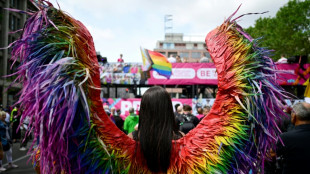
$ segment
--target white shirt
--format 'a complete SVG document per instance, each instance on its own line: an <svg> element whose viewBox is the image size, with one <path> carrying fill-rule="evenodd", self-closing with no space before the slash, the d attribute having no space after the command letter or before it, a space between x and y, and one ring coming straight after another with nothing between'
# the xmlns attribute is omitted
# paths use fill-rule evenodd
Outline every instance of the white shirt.
<svg viewBox="0 0 310 174"><path fill-rule="evenodd" d="M6 112L6 115L5 122L9 123L10 121L10 114Z"/></svg>
<svg viewBox="0 0 310 174"><path fill-rule="evenodd" d="M287 58L283 57L282 57L276 62L279 63L287 63Z"/></svg>
<svg viewBox="0 0 310 174"><path fill-rule="evenodd" d="M176 59L173 57L169 57L168 60L170 63L176 63Z"/></svg>

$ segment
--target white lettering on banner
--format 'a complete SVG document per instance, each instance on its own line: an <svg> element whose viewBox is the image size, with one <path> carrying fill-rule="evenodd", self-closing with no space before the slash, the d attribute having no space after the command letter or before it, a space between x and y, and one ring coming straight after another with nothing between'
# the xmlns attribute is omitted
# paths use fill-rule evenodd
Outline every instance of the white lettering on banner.
<svg viewBox="0 0 310 174"><path fill-rule="evenodd" d="M129 111L129 108L133 107L135 110L136 112L136 110L140 110L140 105L141 101L131 101L133 102L129 101L121 101L121 114L123 115L127 112L125 111Z"/></svg>
<svg viewBox="0 0 310 174"><path fill-rule="evenodd" d="M180 99L175 99L173 98L172 100L173 110L175 110L174 106L179 103L182 107L184 103L186 103L192 106L194 116L195 115L197 114L196 107L196 106L198 103L201 107L206 106L211 106L214 104L215 100L214 98L210 98L192 99L186 99L186 101L184 101L184 99L181 101L178 100ZM136 101L131 100L131 101L120 100L121 110L121 115L125 115L126 112L128 112L130 107L132 107L136 110L140 110L141 99L136 99ZM303 99L289 100L286 99L285 101L288 106L291 106L299 102L303 102L304 101ZM189 100L191 101L188 101Z"/></svg>
<svg viewBox="0 0 310 174"><path fill-rule="evenodd" d="M121 114L124 115L126 111L128 111L131 106L132 108L132 103L129 101L121 101Z"/></svg>
<svg viewBox="0 0 310 174"><path fill-rule="evenodd" d="M133 101L133 108L136 110L134 111L139 110L140 110L140 105L141 101Z"/></svg>
<svg viewBox="0 0 310 174"><path fill-rule="evenodd" d="M172 70L172 74L170 78L171 79L194 79L196 74L195 73L195 69L189 68L173 68ZM152 71L153 73L153 77L156 79L167 79L166 77L159 75L156 71Z"/></svg>
<svg viewBox="0 0 310 174"><path fill-rule="evenodd" d="M217 79L217 73L215 68L202 68L198 69L197 73L197 77L200 79Z"/></svg>

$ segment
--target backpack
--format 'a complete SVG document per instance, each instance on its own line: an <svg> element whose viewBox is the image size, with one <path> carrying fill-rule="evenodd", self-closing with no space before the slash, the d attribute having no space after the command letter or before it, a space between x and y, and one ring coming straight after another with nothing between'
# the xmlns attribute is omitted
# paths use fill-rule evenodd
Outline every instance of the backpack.
<svg viewBox="0 0 310 174"><path fill-rule="evenodd" d="M195 126L193 122L193 117L194 116L190 115L183 114L179 116L179 124L180 128L179 126L180 131L186 134L191 130L194 128L195 128Z"/></svg>

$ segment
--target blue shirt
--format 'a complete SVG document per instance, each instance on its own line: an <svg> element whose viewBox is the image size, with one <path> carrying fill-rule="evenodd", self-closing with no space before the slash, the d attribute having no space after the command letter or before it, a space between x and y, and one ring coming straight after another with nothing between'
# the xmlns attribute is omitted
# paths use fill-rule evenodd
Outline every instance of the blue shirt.
<svg viewBox="0 0 310 174"><path fill-rule="evenodd" d="M7 145L8 141L7 133L8 129L8 128L7 124L2 122L1 120L0 122L0 136L1 142L3 146Z"/></svg>

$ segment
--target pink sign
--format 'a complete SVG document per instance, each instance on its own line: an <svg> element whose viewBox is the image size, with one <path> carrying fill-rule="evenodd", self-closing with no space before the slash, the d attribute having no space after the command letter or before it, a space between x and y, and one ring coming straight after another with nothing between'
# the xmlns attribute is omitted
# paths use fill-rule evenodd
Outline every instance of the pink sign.
<svg viewBox="0 0 310 174"><path fill-rule="evenodd" d="M277 80L280 85L304 85L304 84L310 76L309 74L310 70L310 64L304 64L302 68L299 64L277 64L277 68L279 71L279 77Z"/></svg>
<svg viewBox="0 0 310 174"><path fill-rule="evenodd" d="M148 80L148 84L153 85L191 85L198 84L213 85L217 85L217 74L215 66L213 63L172 63L172 75L169 80L165 77L160 75L155 71L151 71L151 76ZM303 85L309 77L310 68L310 64L304 64L302 69L298 64L276 64L276 66L279 71L277 80L280 85Z"/></svg>
<svg viewBox="0 0 310 174"><path fill-rule="evenodd" d="M136 111L138 110L139 112L140 108L140 104L141 100L140 98L131 98L127 99L117 98L110 98L106 99L103 99L104 103L108 105L110 109L111 108L114 107L117 109L121 109L121 115L120 115L123 120L129 115L128 111L130 107L133 107ZM190 105L192 108L192 113L193 115L197 115L197 108L199 107L208 106L212 107L213 103L215 102L215 98L209 98L189 99L174 99L173 97L172 101L173 109L176 109L173 107L177 104L184 105ZM295 100L285 100L288 106L289 105L290 106L298 102L300 102L304 100L297 99Z"/></svg>
<svg viewBox="0 0 310 174"><path fill-rule="evenodd" d="M136 110L140 110L140 106L141 100L140 98L131 98L127 99L115 98L109 98L105 101L108 102L109 108L114 107L118 109L121 109L121 116L123 119L127 117L129 114L128 112L129 108L133 107ZM192 99L172 99L172 105L174 106L178 103L182 105L186 104L192 106Z"/></svg>
<svg viewBox="0 0 310 174"><path fill-rule="evenodd" d="M180 84L185 85L200 84L204 84L217 85L217 75L215 67L213 63L176 63L172 64L172 74L169 80L165 77L160 75L156 72L155 71L151 71L151 78L148 79L148 84L154 85L157 84L162 84L173 85Z"/></svg>

